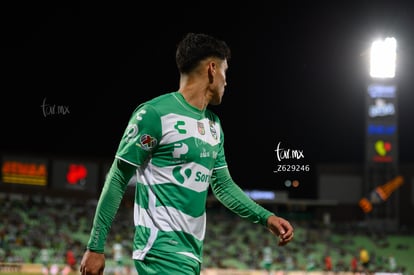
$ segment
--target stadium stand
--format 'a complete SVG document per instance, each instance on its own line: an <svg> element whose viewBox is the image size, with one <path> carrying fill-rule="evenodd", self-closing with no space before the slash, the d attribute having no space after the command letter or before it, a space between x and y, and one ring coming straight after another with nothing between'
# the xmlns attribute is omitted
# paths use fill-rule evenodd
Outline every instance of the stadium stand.
<svg viewBox="0 0 414 275"><path fill-rule="evenodd" d="M203 269L263 270L263 247L271 246L272 263L271 270L312 272L316 270L325 271L324 257L328 255L332 258L333 272L351 272L351 259L359 254L359 249L364 246L370 253L371 259L369 268L370 272L387 272L409 274L414 274L414 266L412 259L414 248L414 235L410 232L391 234L380 232L372 232L360 223L326 224L320 221L313 220L307 215L295 215L296 219L292 220L295 228L295 241L284 247L278 247L273 237L266 229L243 220L217 204L208 207L207 218L208 222L205 241ZM22 263L42 265L41 247L46 247L50 253L48 265L57 264L62 269L65 264L65 252L71 248L79 261L87 241L96 203L95 199L85 200L72 197L57 197L9 193L0 193L0 215L2 219L0 226L0 261L2 270L11 269ZM129 256L132 252L131 241L133 232L132 217L132 202L126 197L109 234L106 253L108 258L106 274L111 274L115 264L111 259L111 248L116 236L121 236L122 242ZM129 258L125 265L132 267L132 262ZM134 272L134 268L128 268L130 274ZM361 262L358 270L362 271ZM395 264L391 264L394 258Z"/></svg>

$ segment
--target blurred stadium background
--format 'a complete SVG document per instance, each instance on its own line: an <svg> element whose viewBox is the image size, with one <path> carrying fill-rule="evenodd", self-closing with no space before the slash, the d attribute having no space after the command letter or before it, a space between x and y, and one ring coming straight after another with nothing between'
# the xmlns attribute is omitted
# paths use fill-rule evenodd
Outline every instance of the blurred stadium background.
<svg viewBox="0 0 414 275"><path fill-rule="evenodd" d="M366 248L370 256L369 272L414 274L414 236L412 215L414 202L414 166L401 164L399 171L404 178L404 184L396 185L386 201L376 202L363 188L364 168L357 164L317 164L317 199L291 198L290 191L293 185L279 190L246 190L247 194L266 207L289 219L295 226L295 241L284 247L277 247L276 241L266 229L249 223L232 214L211 196L208 200L208 222L204 253L203 274L275 274L323 272L364 272L359 251ZM50 267L55 264L55 274L63 274L66 263L67 252L72 251L78 266L87 241L98 196L110 162L93 159L79 159L42 156L2 155L2 176L0 184L0 274L41 274L44 261ZM115 242L121 243L124 250L124 274L136 274L130 258L133 229L132 218L134 185L130 184L108 238L106 251L107 265L105 274L117 274L117 264L114 258L112 247ZM359 201L365 197L370 199L372 210L365 212ZM352 257L357 259L357 270L352 270ZM326 256L331 258L332 268L326 265ZM79 272L67 270L69 275ZM270 269L272 273L267 273L266 264Z"/></svg>
<svg viewBox="0 0 414 275"><path fill-rule="evenodd" d="M265 229L245 222L225 209L213 197L208 200L208 225L204 252L203 275L224 274L244 274L365 273L359 254L364 248L370 255L369 273L414 274L414 172L412 136L413 68L413 10L411 1L366 1L323 2L309 1L285 1L274 8L274 3L220 4L219 20L211 20L211 9L205 9L205 3L179 6L175 0L170 9L156 1L154 7L144 7L144 3L99 5L84 3L71 7L58 1L25 3L9 1L2 8L2 89L3 93L2 124L0 199L0 274L41 274L45 261L52 274L78 274L67 266L68 254L74 261L76 270L86 244L96 203L111 161L101 158L114 151L124 125L119 121L126 121L136 104L176 85L175 65L167 60L173 57L171 45L189 28L225 37L233 49L234 57L228 77L229 83L223 108L217 111L226 127L226 136L235 143L227 143L228 162L238 169L234 176L242 188L255 183L260 190L245 190L254 200L292 221L296 230L295 241L284 247L277 247L273 238ZM105 274L121 275L112 248L116 242L124 247L124 273L135 274L129 256L131 251L133 188L131 184L109 235L106 251L108 260ZM395 78L395 64L383 66L394 69L392 79L382 79L383 74L368 75L368 40L389 35L398 37L398 70ZM275 163L274 146L282 139L285 146L306 151L306 159L296 158ZM104 129L111 134L89 140L91 130ZM248 143L245 155L239 155L241 140ZM240 119L241 105L249 116ZM354 256L357 261L356 271L351 265ZM395 62L395 47L390 61ZM302 171L288 172L294 167Z"/></svg>

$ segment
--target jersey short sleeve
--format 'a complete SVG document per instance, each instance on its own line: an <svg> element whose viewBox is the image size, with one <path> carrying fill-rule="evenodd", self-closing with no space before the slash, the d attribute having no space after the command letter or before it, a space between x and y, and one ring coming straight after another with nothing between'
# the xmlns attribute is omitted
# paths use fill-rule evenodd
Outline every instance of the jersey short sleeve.
<svg viewBox="0 0 414 275"><path fill-rule="evenodd" d="M116 153L116 157L137 166L142 165L147 159L154 149L158 146L161 136L161 127L160 118L156 110L151 106L147 104L142 104L135 109L130 118L119 145Z"/></svg>

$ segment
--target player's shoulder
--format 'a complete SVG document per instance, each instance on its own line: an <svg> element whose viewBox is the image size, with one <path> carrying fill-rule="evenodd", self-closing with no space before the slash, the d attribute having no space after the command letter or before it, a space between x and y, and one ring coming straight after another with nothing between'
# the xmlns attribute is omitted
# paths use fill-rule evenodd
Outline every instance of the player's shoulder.
<svg viewBox="0 0 414 275"><path fill-rule="evenodd" d="M157 113L164 108L170 104L173 99L174 95L174 92L172 92L168 93L162 94L146 101L141 103L135 108L134 113L141 112L145 111L144 112L151 112Z"/></svg>
<svg viewBox="0 0 414 275"><path fill-rule="evenodd" d="M178 92L170 92L168 93L162 94L155 97L145 102L144 104L149 105L156 107L161 106L165 104L171 104L171 100L174 100L176 96L175 94Z"/></svg>

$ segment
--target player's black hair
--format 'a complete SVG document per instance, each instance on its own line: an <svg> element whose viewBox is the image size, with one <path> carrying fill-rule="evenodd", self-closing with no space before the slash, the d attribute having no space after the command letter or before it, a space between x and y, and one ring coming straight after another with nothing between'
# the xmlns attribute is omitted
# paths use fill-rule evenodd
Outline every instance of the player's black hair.
<svg viewBox="0 0 414 275"><path fill-rule="evenodd" d="M219 39L209 35L201 33L187 33L184 37L178 44L176 52L176 61L177 67L180 73L188 73L192 71L199 63L201 61L209 57L216 57L223 60L229 60L231 56L231 51L225 41Z"/></svg>

